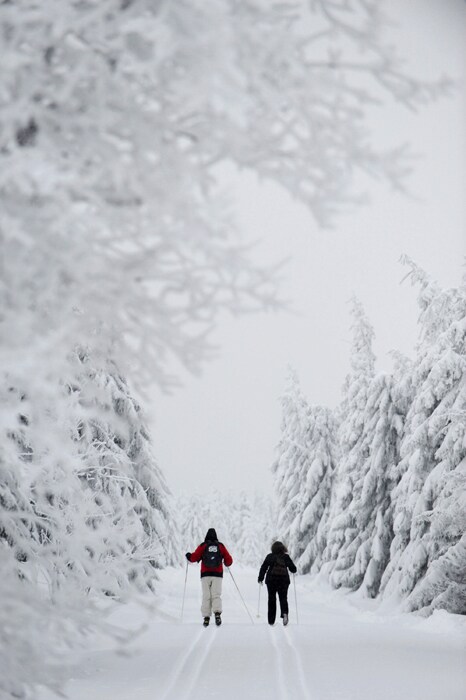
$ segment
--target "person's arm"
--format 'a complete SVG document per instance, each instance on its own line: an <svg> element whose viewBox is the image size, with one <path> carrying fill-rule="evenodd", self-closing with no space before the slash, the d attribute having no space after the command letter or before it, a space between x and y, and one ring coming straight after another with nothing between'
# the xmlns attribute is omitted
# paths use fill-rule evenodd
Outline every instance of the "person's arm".
<svg viewBox="0 0 466 700"><path fill-rule="evenodd" d="M201 543L196 549L193 553L188 553L186 554L186 558L191 562L199 562L202 558L205 548L205 543Z"/></svg>
<svg viewBox="0 0 466 700"><path fill-rule="evenodd" d="M287 557L287 565L289 570L294 574L297 572L297 569L295 565L289 556L288 554Z"/></svg>
<svg viewBox="0 0 466 700"><path fill-rule="evenodd" d="M261 583L263 582L266 572L269 567L270 564L269 559L270 555L267 555L260 569L258 578L258 582Z"/></svg>
<svg viewBox="0 0 466 700"><path fill-rule="evenodd" d="M224 563L227 567L231 566L233 562L233 558L232 557L226 548L221 542L220 545L220 551L222 555Z"/></svg>

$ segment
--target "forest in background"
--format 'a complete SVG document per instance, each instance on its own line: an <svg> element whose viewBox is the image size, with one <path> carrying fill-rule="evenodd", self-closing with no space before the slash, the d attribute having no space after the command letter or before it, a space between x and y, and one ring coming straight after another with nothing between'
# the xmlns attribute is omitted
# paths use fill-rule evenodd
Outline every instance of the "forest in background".
<svg viewBox="0 0 466 700"><path fill-rule="evenodd" d="M443 289L412 261L405 257L409 277L418 290L420 336L413 359L395 353L394 373L376 371L372 343L375 333L358 300L352 302L353 330L350 374L346 377L341 404L334 411L310 404L300 389L297 376L292 372L282 401L283 419L278 458L273 468L278 499L278 530L286 542L302 573L323 573L334 587L345 587L369 597L392 598L406 610L429 613L438 608L466 615L466 283L457 288Z"/></svg>

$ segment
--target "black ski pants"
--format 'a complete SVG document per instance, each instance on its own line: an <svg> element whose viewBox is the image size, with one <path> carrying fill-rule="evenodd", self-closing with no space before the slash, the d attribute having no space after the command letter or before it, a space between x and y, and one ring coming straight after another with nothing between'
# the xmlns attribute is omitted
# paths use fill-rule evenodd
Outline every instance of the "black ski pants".
<svg viewBox="0 0 466 700"><path fill-rule="evenodd" d="M290 583L286 578L282 579L276 578L275 579L271 579L266 583L268 591L268 620L269 624L274 624L276 617L276 596L278 595L280 606L280 615L283 619L283 614L288 614L289 609L288 606L287 594Z"/></svg>

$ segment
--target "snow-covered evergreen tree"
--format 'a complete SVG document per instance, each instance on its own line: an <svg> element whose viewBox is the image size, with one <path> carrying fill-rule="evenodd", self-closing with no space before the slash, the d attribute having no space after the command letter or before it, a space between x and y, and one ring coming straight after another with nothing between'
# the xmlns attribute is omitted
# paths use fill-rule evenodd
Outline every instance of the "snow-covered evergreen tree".
<svg viewBox="0 0 466 700"><path fill-rule="evenodd" d="M25 391L9 388L5 398L10 403L5 415L10 415L13 404L16 408L16 425L3 425L2 481L0 507L1 538L15 553L24 576L32 580L44 575L52 595L65 585L73 586L74 595L90 592L120 594L135 584L140 588L152 584L156 568L173 559L172 542L176 540L176 529L170 526L170 496L163 477L155 462L140 410L112 362L96 369L87 355L73 353L68 362L68 374L59 387L49 387L50 396L36 397L34 383Z"/></svg>
<svg viewBox="0 0 466 700"><path fill-rule="evenodd" d="M61 656L57 659L58 651L68 633L63 628L63 617L77 619L71 615L72 600L67 609L63 600L52 605L40 588L27 578L19 575L16 553L13 548L5 546L5 542L0 541L0 593L3 603L0 607L0 697L5 698L17 698L32 697L32 691L37 684L57 690L64 677L66 669L66 661ZM76 635L80 625L85 626L85 615L78 616L79 623L72 632Z"/></svg>
<svg viewBox="0 0 466 700"><path fill-rule="evenodd" d="M340 579L344 585L353 589L361 588L365 594L375 598L378 592L382 575L388 562L393 534L393 513L392 492L396 482L396 466L399 460L399 446L403 429L403 416L396 404L396 388L392 376L381 374L372 379L369 388L365 412L363 432L361 436L361 452L363 456L359 470L355 473L352 491L352 498L347 509L347 515L356 526L355 530L343 544L345 560L352 562Z"/></svg>
<svg viewBox="0 0 466 700"><path fill-rule="evenodd" d="M338 448L336 440L336 424L333 414L329 409L314 405L310 410L312 421L310 440L308 470L302 485L303 493L301 504L301 516L299 522L299 530L296 535L299 545L298 555L296 563L300 572L307 573L312 570L318 571L322 563L322 557L326 546L329 521L330 504L334 475L338 461Z"/></svg>
<svg viewBox="0 0 466 700"><path fill-rule="evenodd" d="M329 410L318 406L311 407L306 400L300 388L297 373L290 369L287 380L287 387L282 400L282 434L278 449L278 456L273 468L277 501L277 523L278 537L286 542L289 551L303 573L309 572L314 563L318 568L326 542L328 518L333 475L336 465L336 434L334 418Z"/></svg>
<svg viewBox="0 0 466 700"><path fill-rule="evenodd" d="M114 526L118 525L116 513L120 509L123 520L131 514L138 533L137 538L139 545L128 539L135 549L145 550L144 558L156 569L179 561L179 546L176 528L173 523L172 500L164 477L156 462L147 429L144 423L141 409L130 392L127 384L113 363L107 362L105 368L97 370L92 367L91 359L85 352L77 359L82 369L78 377L79 385L71 388L78 396L81 413L77 432L82 454L81 480L93 491L110 496L115 504L120 502L121 506L114 507ZM130 574L133 581L138 577L135 570ZM125 523L124 528L129 536L129 526Z"/></svg>
<svg viewBox="0 0 466 700"><path fill-rule="evenodd" d="M187 494L183 493L177 497L175 512L181 539L181 544L182 552L192 551L199 543L203 541L208 525L206 528L206 499L202 494L196 493Z"/></svg>
<svg viewBox="0 0 466 700"><path fill-rule="evenodd" d="M176 536L176 525L171 522L170 497L163 478L155 462L140 410L113 363L98 363L74 353L62 362L55 355L63 380L58 383L53 371L45 382L32 371L27 383L22 384L23 372L3 372L0 394L0 552L2 609L0 624L0 695L7 697L33 697L36 683L58 690L67 668L62 653L69 646L78 646L86 632L100 625L102 608L94 605L95 596L111 594L123 597L132 590L152 587L157 568L173 558L171 548Z"/></svg>
<svg viewBox="0 0 466 700"><path fill-rule="evenodd" d="M274 536L275 526L270 498L258 493L248 494L243 493L240 497L240 501L247 503L247 509L239 503L235 511L240 513L241 530L239 540L235 542L238 560L243 564L255 567L260 565L269 549Z"/></svg>
<svg viewBox="0 0 466 700"><path fill-rule="evenodd" d="M465 432L466 388L466 288L442 290L412 260L406 259L413 282L419 285L420 320L422 332L412 376L414 399L408 412L399 468L401 478L395 493L395 535L392 546L391 560L383 579L384 594L407 597L407 609L445 607L463 613L466 609L464 518L460 516L466 489L464 462L466 457Z"/></svg>
<svg viewBox="0 0 466 700"><path fill-rule="evenodd" d="M431 540L429 550L430 558L425 576L418 581L412 593L407 597L407 610L421 610L426 614L438 608L455 613L466 614L466 462L464 458L445 479L433 510L424 514L424 518L430 520L430 536Z"/></svg>
<svg viewBox="0 0 466 700"><path fill-rule="evenodd" d="M277 524L278 536L286 545L292 557L298 559L308 544L300 541L300 524L306 498L304 486L313 456L311 439L312 421L309 406L300 388L298 377L295 371L290 368L288 372L287 381L285 392L281 399L282 412L281 436L277 450L278 454L272 468L277 505Z"/></svg>
<svg viewBox="0 0 466 700"><path fill-rule="evenodd" d="M352 370L346 379L342 404L340 411L341 421L339 429L339 440L341 456L334 480L335 488L330 516L330 525L326 550L324 555L326 570L331 572L331 579L334 586L348 585L349 581L347 572L354 563L357 552L348 547L358 534L358 525L355 519L355 513L350 511L350 504L353 499L355 486L360 480L363 466L369 455L369 449L366 439L367 404L375 370L375 358L372 348L374 333L373 329L365 314L361 303L354 299L352 303L353 329L352 351L350 361Z"/></svg>

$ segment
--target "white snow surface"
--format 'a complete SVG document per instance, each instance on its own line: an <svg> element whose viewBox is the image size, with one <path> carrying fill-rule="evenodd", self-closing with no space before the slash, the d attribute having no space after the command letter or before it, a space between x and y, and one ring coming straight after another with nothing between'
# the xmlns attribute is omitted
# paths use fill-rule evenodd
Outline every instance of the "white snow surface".
<svg viewBox="0 0 466 700"><path fill-rule="evenodd" d="M223 594L223 625L217 629L213 623L205 630L201 625L199 572L197 566L189 565L183 621L180 620L185 574L185 569L168 569L162 572L157 595L149 601L151 607L124 604L113 614L112 622L128 630L146 626L124 653L115 653L108 642L95 638L76 661L73 674L66 687L69 700L203 700L211 699L305 700L464 700L466 696L466 620L460 616L437 611L428 619L381 609L379 604L329 589L321 581L305 576L296 578L297 620L293 585L289 589L290 625L284 629L279 618L273 628L266 623L266 587L261 589L260 614L258 618L258 597L257 570L233 566L231 570L251 614L249 618L231 576L225 571ZM52 700L55 696L43 689L38 700Z"/></svg>

